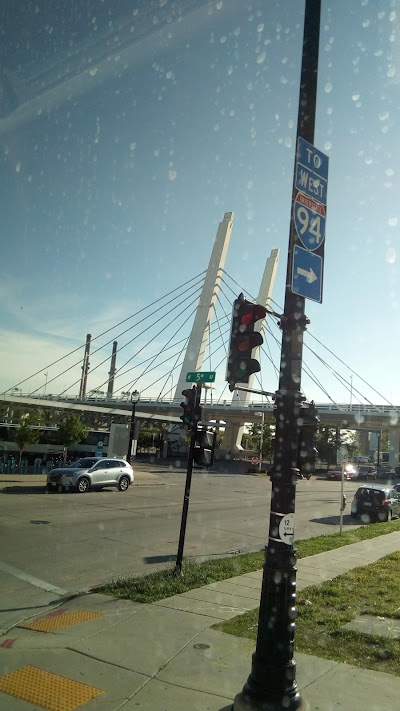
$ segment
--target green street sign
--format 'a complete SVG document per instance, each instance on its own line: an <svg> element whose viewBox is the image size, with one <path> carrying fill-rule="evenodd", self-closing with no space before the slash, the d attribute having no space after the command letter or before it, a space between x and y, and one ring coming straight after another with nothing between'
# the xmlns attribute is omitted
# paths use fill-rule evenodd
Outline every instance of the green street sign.
<svg viewBox="0 0 400 711"><path fill-rule="evenodd" d="M186 382L204 383L205 382L215 382L215 378L216 372L188 372L186 378Z"/></svg>

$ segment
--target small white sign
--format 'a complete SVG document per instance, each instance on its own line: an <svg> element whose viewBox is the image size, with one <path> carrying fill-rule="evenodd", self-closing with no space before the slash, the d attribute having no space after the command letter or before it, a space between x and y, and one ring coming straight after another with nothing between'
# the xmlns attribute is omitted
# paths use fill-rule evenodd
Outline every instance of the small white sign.
<svg viewBox="0 0 400 711"><path fill-rule="evenodd" d="M292 545L294 538L294 513L289 513L284 515L279 525L279 536L286 545Z"/></svg>

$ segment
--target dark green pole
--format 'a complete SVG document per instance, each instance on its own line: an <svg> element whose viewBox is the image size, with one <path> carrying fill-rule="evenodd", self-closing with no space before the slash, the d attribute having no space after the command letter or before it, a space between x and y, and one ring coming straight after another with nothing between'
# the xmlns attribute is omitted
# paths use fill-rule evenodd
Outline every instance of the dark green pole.
<svg viewBox="0 0 400 711"><path fill-rule="evenodd" d="M282 340L279 387L276 397L276 431L273 466L271 475L272 487L268 544L266 548L260 604L256 650L253 656L251 673L241 693L236 696L233 707L234 711L292 711L306 708L300 695L296 680L296 663L294 659L294 643L296 608L296 550L293 544L293 538L297 469L297 455L300 409L302 398L300 390L301 385L303 334L308 322L304 313L304 298L294 294L290 289L294 240L293 206L295 197L295 189L293 185L291 225L290 229L284 313L281 320ZM318 65L321 0L306 0L297 134L313 145L315 120Z"/></svg>
<svg viewBox="0 0 400 711"><path fill-rule="evenodd" d="M201 384L196 384L196 396L193 413L194 417L191 427L191 433L187 467L187 471L183 503L181 521L178 549L175 569L175 573L181 574L187 521L193 466L193 459L197 430L197 419L194 414L199 412L201 396Z"/></svg>

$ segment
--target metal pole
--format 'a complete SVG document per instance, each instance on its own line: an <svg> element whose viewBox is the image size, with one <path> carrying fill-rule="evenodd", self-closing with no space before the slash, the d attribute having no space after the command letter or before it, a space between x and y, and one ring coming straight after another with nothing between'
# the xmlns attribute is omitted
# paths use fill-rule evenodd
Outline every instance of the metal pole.
<svg viewBox="0 0 400 711"><path fill-rule="evenodd" d="M292 209L289 243L284 315L281 320L282 338L279 389L276 395L276 428L274 461L271 473L272 486L268 545L266 549L260 604L256 649L252 661L252 671L241 693L235 697L233 711L292 711L305 708L296 681L296 663L293 657L296 609L296 550L293 544L297 469L298 423L302 398L300 390L302 365L303 335L307 322L304 312L304 298L291 293L292 258L295 236ZM317 85L321 0L306 0L297 134L313 145ZM292 207L295 199L295 188L293 184Z"/></svg>
<svg viewBox="0 0 400 711"><path fill-rule="evenodd" d="M264 429L264 416L265 414L263 410L262 413L262 423L261 427L260 446L259 466L259 472L261 472L262 464L263 439Z"/></svg>
<svg viewBox="0 0 400 711"><path fill-rule="evenodd" d="M135 433L136 415L136 406L139 400L139 397L135 398L140 394L136 391L134 391L131 396L132 408L130 427L130 431L129 438L127 456L126 461L130 464L133 458L132 454L132 450Z"/></svg>
<svg viewBox="0 0 400 711"><path fill-rule="evenodd" d="M349 410L352 411L352 404L353 386L353 375L350 375L350 405Z"/></svg>
<svg viewBox="0 0 400 711"><path fill-rule="evenodd" d="M180 531L178 549L175 568L175 573L180 574L182 573L182 564L184 547L187 521L191 484L193 465L193 457L197 431L197 420L195 420L191 428L190 444L188 457L187 472L182 511ZM196 384L196 390L195 413L200 404L201 394L201 384Z"/></svg>
<svg viewBox="0 0 400 711"><path fill-rule="evenodd" d="M381 442L382 430L378 435L378 439L377 456L377 474L379 474L378 469L378 468L380 465L380 456Z"/></svg>
<svg viewBox="0 0 400 711"><path fill-rule="evenodd" d="M345 464L343 460L342 465L341 488L340 501L340 534L342 534L343 520L343 504L344 484L344 476Z"/></svg>

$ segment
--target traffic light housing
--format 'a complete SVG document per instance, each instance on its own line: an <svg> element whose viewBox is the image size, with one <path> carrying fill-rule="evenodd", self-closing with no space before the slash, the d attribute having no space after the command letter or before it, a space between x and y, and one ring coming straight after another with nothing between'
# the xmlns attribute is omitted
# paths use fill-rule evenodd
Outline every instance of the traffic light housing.
<svg viewBox="0 0 400 711"><path fill-rule="evenodd" d="M315 467L315 462L318 451L315 447L315 435L319 425L318 413L313 400L312 402L303 404L300 410L299 417L299 421L297 459L297 465L300 470L301 474L310 475Z"/></svg>
<svg viewBox="0 0 400 711"><path fill-rule="evenodd" d="M197 465L208 468L213 464L216 439L216 432L213 432L205 430L198 430L195 437L195 443L193 453L193 460Z"/></svg>
<svg viewBox="0 0 400 711"><path fill-rule="evenodd" d="M263 343L263 338L261 334L254 329L255 323L261 319L265 318L267 311L264 306L246 300L241 293L238 298L234 301L232 318L230 344L227 366L226 377L231 393L235 388L237 383L248 383L249 379L252 374L260 371L260 365L259 361L251 357L252 350Z"/></svg>
<svg viewBox="0 0 400 711"><path fill-rule="evenodd" d="M182 390L182 394L186 400L179 405L183 408L183 413L179 418L187 425L189 429L197 422L201 419L202 410L200 406L200 402L199 393L197 387L194 386L190 389Z"/></svg>

